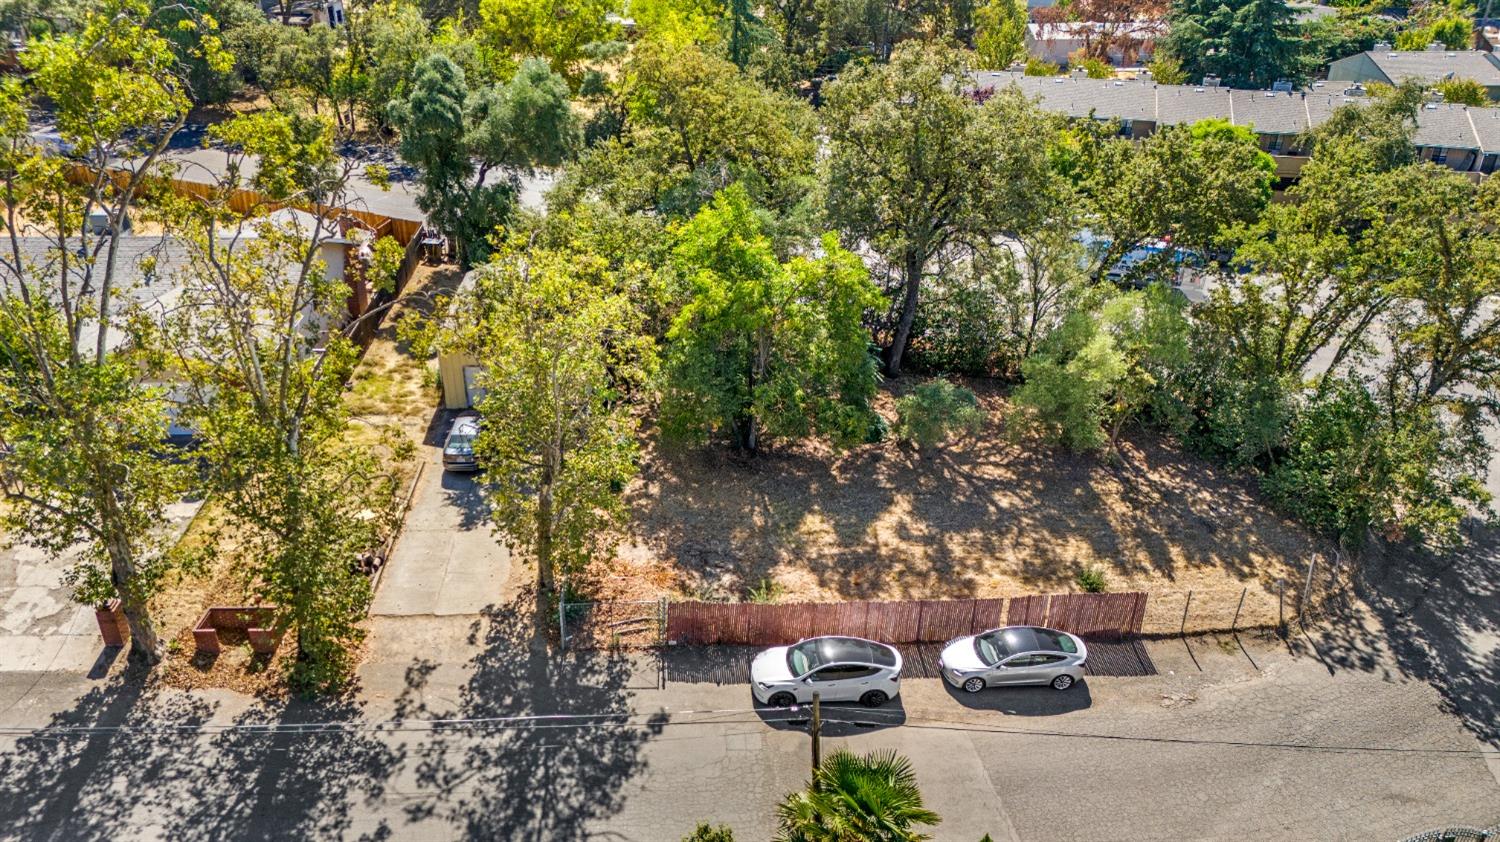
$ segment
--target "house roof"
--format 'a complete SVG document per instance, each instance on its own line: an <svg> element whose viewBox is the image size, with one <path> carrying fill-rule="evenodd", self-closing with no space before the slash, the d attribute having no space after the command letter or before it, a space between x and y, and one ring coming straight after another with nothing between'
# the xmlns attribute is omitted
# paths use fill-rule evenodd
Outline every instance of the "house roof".
<svg viewBox="0 0 1500 842"><path fill-rule="evenodd" d="M189 264L188 248L179 240L157 236L126 235L119 238L117 245L112 312L118 314L133 306L139 306L154 314L163 315L179 300L182 290L179 270ZM50 278L51 282L35 285L40 292L51 297L59 295L56 280L62 270L63 255L59 252L56 241L45 237L18 237L22 258L29 273ZM74 292L84 279L82 243L75 238L68 243L68 273L70 290ZM7 270L0 279L0 289L15 293L15 278ZM113 349L125 341L123 332L115 329L106 343ZM93 345L96 326L85 326L84 346ZM105 252L102 248L96 260L103 261Z"/></svg>
<svg viewBox="0 0 1500 842"><path fill-rule="evenodd" d="M1471 79L1487 87L1500 86L1500 66L1489 52L1477 50L1447 51L1428 50L1424 51L1372 51L1363 53L1391 82L1398 83L1411 79L1427 82L1448 78Z"/></svg>
<svg viewBox="0 0 1500 842"><path fill-rule="evenodd" d="M1148 80L1100 80L1075 76L1035 77L1011 71L975 72L976 87L997 89L1014 85L1026 95L1037 98L1044 109L1075 118L1093 116L1103 119L1148 121L1163 125L1189 124L1207 118L1221 118L1264 134L1295 135L1320 125L1341 105L1367 101L1317 83L1311 90L1290 93L1179 85L1160 85ZM1419 110L1414 140L1417 145L1500 152L1500 108L1473 108L1455 104L1427 103Z"/></svg>

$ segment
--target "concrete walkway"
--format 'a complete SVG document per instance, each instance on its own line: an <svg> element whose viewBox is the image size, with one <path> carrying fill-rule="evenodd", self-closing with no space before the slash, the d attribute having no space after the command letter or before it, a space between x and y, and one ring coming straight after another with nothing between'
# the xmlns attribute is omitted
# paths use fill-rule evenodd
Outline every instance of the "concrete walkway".
<svg viewBox="0 0 1500 842"><path fill-rule="evenodd" d="M70 590L63 580L66 570L78 561L83 549L80 545L54 558L42 550L16 542L6 543L8 537L0 533L0 673L43 671L88 672L101 653L102 643L92 609L72 602ZM195 500L169 505L161 528L175 540L187 527L202 503Z"/></svg>
<svg viewBox="0 0 1500 842"><path fill-rule="evenodd" d="M423 444L427 462L403 530L378 587L371 613L378 616L449 615L477 614L499 600L510 569L510 551L493 535L476 475L446 472L442 469L440 445ZM439 432L446 431L446 423L434 425Z"/></svg>

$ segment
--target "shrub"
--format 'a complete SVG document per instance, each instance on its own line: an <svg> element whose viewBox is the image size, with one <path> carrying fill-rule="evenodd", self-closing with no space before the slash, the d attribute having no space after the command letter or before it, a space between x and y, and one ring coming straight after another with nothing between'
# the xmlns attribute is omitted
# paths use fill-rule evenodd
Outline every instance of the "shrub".
<svg viewBox="0 0 1500 842"><path fill-rule="evenodd" d="M726 825L711 826L707 823L700 823L692 834L684 838L683 842L734 842L732 830Z"/></svg>
<svg viewBox="0 0 1500 842"><path fill-rule="evenodd" d="M1058 65L1035 58L1028 58L1025 66L1024 75L1029 76L1051 76L1058 75L1060 68Z"/></svg>
<svg viewBox="0 0 1500 842"><path fill-rule="evenodd" d="M983 424L985 414L973 393L969 390L940 379L921 384L897 402L898 419L895 428L897 437L923 448L934 446L961 432L977 432Z"/></svg>
<svg viewBox="0 0 1500 842"><path fill-rule="evenodd" d="M779 602L785 593L783 586L769 578L763 578L757 585L749 590L747 598L749 602L756 604L773 604Z"/></svg>
<svg viewBox="0 0 1500 842"><path fill-rule="evenodd" d="M1080 569L1075 576L1075 582L1081 590L1087 593L1101 593L1107 590L1107 581L1103 570L1095 566L1090 566Z"/></svg>
<svg viewBox="0 0 1500 842"><path fill-rule="evenodd" d="M1114 77L1114 68L1106 62L1096 58L1085 57L1074 62L1073 66L1084 70L1088 78L1095 79L1108 79Z"/></svg>

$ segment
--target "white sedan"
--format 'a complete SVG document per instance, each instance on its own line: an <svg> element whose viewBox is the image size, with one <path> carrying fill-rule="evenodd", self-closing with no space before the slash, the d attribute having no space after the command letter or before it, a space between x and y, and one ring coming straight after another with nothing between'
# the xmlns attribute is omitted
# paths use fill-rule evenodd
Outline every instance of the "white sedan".
<svg viewBox="0 0 1500 842"><path fill-rule="evenodd" d="M751 664L752 692L757 701L775 707L788 707L794 704L810 702L814 692L818 692L822 701L857 701L868 707L877 707L899 694L902 659L898 651L890 645L853 637L829 636L805 639L791 646L774 647L759 654Z"/></svg>
<svg viewBox="0 0 1500 842"><path fill-rule="evenodd" d="M1025 685L1049 685L1058 690L1067 690L1083 677L1087 648L1081 639L1069 633L1035 626L1010 626L956 639L945 646L940 658L941 674L951 684L973 694L987 687Z"/></svg>

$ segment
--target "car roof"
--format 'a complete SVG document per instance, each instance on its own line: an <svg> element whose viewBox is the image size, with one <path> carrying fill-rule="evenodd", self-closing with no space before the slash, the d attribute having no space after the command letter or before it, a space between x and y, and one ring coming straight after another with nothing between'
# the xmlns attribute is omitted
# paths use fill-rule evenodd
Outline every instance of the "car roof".
<svg viewBox="0 0 1500 842"><path fill-rule="evenodd" d="M811 639L817 642L820 658L825 663L850 662L892 667L896 665L897 659L895 650L887 645L859 638L835 636Z"/></svg>
<svg viewBox="0 0 1500 842"><path fill-rule="evenodd" d="M1055 652L1063 654L1075 654L1066 652L1056 641L1062 636L1068 633L1037 626L1010 626L984 632L979 636L998 636L1004 642L1005 656L1028 652Z"/></svg>
<svg viewBox="0 0 1500 842"><path fill-rule="evenodd" d="M462 433L467 433L472 434L477 432L479 427L479 415L461 415L454 420L450 428L449 434Z"/></svg>

